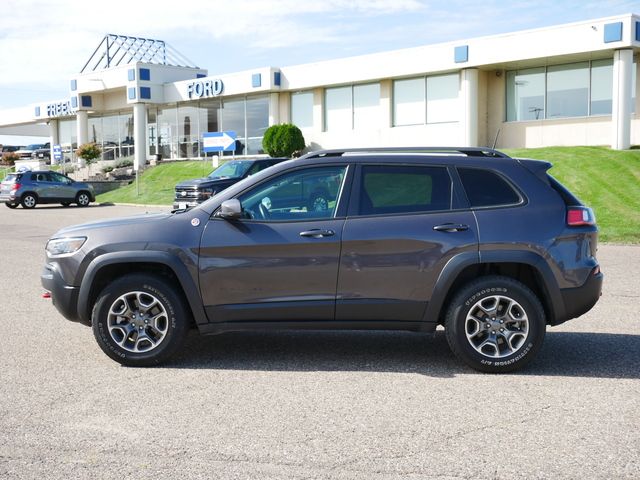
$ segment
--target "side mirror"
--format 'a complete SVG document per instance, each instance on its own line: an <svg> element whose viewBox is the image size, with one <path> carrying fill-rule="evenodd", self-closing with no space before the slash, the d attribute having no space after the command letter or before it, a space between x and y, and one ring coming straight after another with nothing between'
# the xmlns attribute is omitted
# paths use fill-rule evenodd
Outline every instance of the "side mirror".
<svg viewBox="0 0 640 480"><path fill-rule="evenodd" d="M237 199L230 199L222 202L221 207L217 215L219 217L226 219L238 219L242 217L242 207L241 202Z"/></svg>

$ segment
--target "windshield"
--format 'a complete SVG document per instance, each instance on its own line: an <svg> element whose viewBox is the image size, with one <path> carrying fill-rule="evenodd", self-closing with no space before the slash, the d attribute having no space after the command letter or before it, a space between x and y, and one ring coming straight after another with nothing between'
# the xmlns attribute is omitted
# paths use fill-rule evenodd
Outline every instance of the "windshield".
<svg viewBox="0 0 640 480"><path fill-rule="evenodd" d="M225 163L209 174L208 178L214 179L227 178L239 178L243 176L251 166L253 162L244 160L233 160Z"/></svg>
<svg viewBox="0 0 640 480"><path fill-rule="evenodd" d="M42 144L29 144L26 149L29 150L34 150L38 149L43 148L44 145Z"/></svg>

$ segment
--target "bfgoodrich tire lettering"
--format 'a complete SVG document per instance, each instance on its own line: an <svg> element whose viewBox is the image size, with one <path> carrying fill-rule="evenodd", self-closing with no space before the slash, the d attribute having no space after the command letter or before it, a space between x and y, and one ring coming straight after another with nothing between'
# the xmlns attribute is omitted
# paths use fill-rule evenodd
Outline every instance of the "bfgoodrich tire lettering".
<svg viewBox="0 0 640 480"><path fill-rule="evenodd" d="M487 276L476 280L463 287L450 303L445 320L446 338L455 355L474 369L485 372L496 373L513 371L523 367L533 359L543 343L546 326L544 311L540 301L532 291L522 283L508 277L496 276Z"/></svg>
<svg viewBox="0 0 640 480"><path fill-rule="evenodd" d="M161 278L143 274L123 276L109 284L99 295L92 312L92 326L94 335L101 349L112 359L126 366L153 366L166 361L181 345L188 329L189 323L181 298L174 292L175 288Z"/></svg>

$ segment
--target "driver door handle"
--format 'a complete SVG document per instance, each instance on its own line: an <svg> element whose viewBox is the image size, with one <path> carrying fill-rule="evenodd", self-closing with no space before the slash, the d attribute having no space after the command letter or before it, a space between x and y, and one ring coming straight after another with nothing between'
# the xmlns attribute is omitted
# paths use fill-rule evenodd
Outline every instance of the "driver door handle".
<svg viewBox="0 0 640 480"><path fill-rule="evenodd" d="M447 224L437 225L433 227L433 230L437 231L450 232L454 232L465 231L469 229L468 225L461 224L445 223Z"/></svg>
<svg viewBox="0 0 640 480"><path fill-rule="evenodd" d="M303 237L319 238L331 236L335 235L335 231L331 230L313 229L306 231L300 232L300 236Z"/></svg>

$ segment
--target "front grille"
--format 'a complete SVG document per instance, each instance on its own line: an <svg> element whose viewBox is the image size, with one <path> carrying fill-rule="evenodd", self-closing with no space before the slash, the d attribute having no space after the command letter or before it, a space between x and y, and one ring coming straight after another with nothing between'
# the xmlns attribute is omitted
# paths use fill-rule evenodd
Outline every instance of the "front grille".
<svg viewBox="0 0 640 480"><path fill-rule="evenodd" d="M196 200L200 198L201 194L198 190L194 188L190 188L176 187L175 192L175 201L187 201L196 199Z"/></svg>

